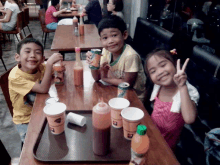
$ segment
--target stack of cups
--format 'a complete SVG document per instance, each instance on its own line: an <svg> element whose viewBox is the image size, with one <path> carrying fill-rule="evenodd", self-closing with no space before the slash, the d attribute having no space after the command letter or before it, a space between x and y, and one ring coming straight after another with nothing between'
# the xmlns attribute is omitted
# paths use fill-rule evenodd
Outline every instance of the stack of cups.
<svg viewBox="0 0 220 165"><path fill-rule="evenodd" d="M43 110L46 115L51 133L57 135L62 133L63 131L64 133L65 117L66 105L64 103L56 102L57 103L48 104L45 106Z"/></svg>
<svg viewBox="0 0 220 165"><path fill-rule="evenodd" d="M111 109L111 116L112 126L116 128L122 128L123 124L122 126L122 120L121 113L122 109L129 107L130 103L127 99L123 98L112 98L112 99L108 101L110 102L108 102Z"/></svg>
<svg viewBox="0 0 220 165"><path fill-rule="evenodd" d="M123 127L124 137L129 140L131 140L134 134L136 133L137 127L141 122L141 120L142 120L144 116L144 112L140 109L135 107L129 107L127 108L126 108L121 111L121 115L123 120Z"/></svg>

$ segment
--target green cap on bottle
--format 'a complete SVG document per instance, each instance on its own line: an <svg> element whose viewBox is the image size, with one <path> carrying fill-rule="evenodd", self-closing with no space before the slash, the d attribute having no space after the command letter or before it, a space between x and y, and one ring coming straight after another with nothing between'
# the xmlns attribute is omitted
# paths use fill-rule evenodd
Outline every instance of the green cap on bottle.
<svg viewBox="0 0 220 165"><path fill-rule="evenodd" d="M147 127L144 125L138 125L137 129L137 133L140 135L145 135L147 130Z"/></svg>

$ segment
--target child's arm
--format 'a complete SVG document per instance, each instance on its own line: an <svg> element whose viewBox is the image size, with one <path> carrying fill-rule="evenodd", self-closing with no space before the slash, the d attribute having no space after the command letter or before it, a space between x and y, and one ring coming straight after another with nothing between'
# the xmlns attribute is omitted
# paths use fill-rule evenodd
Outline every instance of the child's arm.
<svg viewBox="0 0 220 165"><path fill-rule="evenodd" d="M2 19L0 19L0 22L4 22L5 24L5 22L9 22L11 18L12 12L12 10L8 9L7 8L5 14L6 12L6 16Z"/></svg>
<svg viewBox="0 0 220 165"><path fill-rule="evenodd" d="M3 9L0 9L0 13L1 12L5 14L7 12Z"/></svg>
<svg viewBox="0 0 220 165"><path fill-rule="evenodd" d="M185 69L189 60L189 59L186 60L181 70L180 67L180 61L178 58L177 65L177 72L174 76L174 81L178 87L179 91L180 91L181 103L181 112L184 120L186 124L191 124L195 121L197 114L197 109L195 104L194 101L192 101L189 95L187 86L186 84L187 76L185 72Z"/></svg>
<svg viewBox="0 0 220 165"><path fill-rule="evenodd" d="M135 84L138 73L136 72L125 72L125 77L121 79L120 79L113 77L108 77L103 75L105 74L101 74L101 79L106 82L110 84L112 84L116 86L118 86L120 83L125 82L129 83L131 88L132 86L133 88L134 83Z"/></svg>
<svg viewBox="0 0 220 165"><path fill-rule="evenodd" d="M56 17L60 14L68 10L65 8L58 11L54 12L53 11L53 16Z"/></svg>
<svg viewBox="0 0 220 165"><path fill-rule="evenodd" d="M41 82L41 83L36 82L32 89L33 92L42 93L47 93L49 90L51 83L52 75L51 77L53 66L54 63L60 60L63 60L63 56L59 53L54 53L47 61L46 68L43 78Z"/></svg>
<svg viewBox="0 0 220 165"><path fill-rule="evenodd" d="M113 85L118 86L120 83L125 82L129 83L131 88L135 84L137 76L138 76L139 60L140 62L139 56L135 55L131 55L133 56L128 56L125 61L126 61L124 65L125 65L124 72L125 72L125 76L122 78L116 78L111 70L111 68L108 63L103 63L100 69L101 73L101 79L106 82Z"/></svg>

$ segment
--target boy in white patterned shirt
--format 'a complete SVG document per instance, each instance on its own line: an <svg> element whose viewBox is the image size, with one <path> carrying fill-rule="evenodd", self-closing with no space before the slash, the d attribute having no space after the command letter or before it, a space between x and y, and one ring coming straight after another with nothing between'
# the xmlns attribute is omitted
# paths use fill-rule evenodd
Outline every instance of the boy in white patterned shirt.
<svg viewBox="0 0 220 165"><path fill-rule="evenodd" d="M128 34L125 23L119 16L111 15L101 20L98 26L99 35L103 46L102 55L100 63L101 67L99 69L95 69L91 70L93 78L97 81L101 80L110 84L117 86L122 82L126 82L130 84L130 87L134 88L139 98L139 99L143 100L145 91L145 86L146 78L142 64L141 59L137 52L129 45L124 43L127 38ZM88 63L91 63L91 57L92 53L87 51L87 59Z"/></svg>

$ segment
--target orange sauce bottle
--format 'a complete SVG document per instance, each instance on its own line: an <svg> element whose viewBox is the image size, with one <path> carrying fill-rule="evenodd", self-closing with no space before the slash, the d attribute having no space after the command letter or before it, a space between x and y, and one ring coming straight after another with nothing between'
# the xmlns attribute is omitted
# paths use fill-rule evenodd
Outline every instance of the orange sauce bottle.
<svg viewBox="0 0 220 165"><path fill-rule="evenodd" d="M74 67L74 82L75 86L83 86L83 65L80 58L80 51L81 51L79 47L75 47L76 61Z"/></svg>
<svg viewBox="0 0 220 165"><path fill-rule="evenodd" d="M81 35L84 35L84 25L82 17L83 17L83 13L82 15L81 13L80 18L79 31L80 36Z"/></svg>
<svg viewBox="0 0 220 165"><path fill-rule="evenodd" d="M109 107L107 103L103 102L103 100L93 107L92 115L93 133L93 150L94 154L99 155L107 155L110 149L110 143L111 117L111 112Z"/></svg>
<svg viewBox="0 0 220 165"><path fill-rule="evenodd" d="M78 20L76 16L74 16L73 19L73 26L74 30L76 26L78 29Z"/></svg>
<svg viewBox="0 0 220 165"><path fill-rule="evenodd" d="M137 130L137 131L133 137L132 136L131 145L131 160L129 164L130 165L143 165L144 163L144 157L147 152L149 148L149 138L146 133L147 129L148 128L144 125L138 125Z"/></svg>

